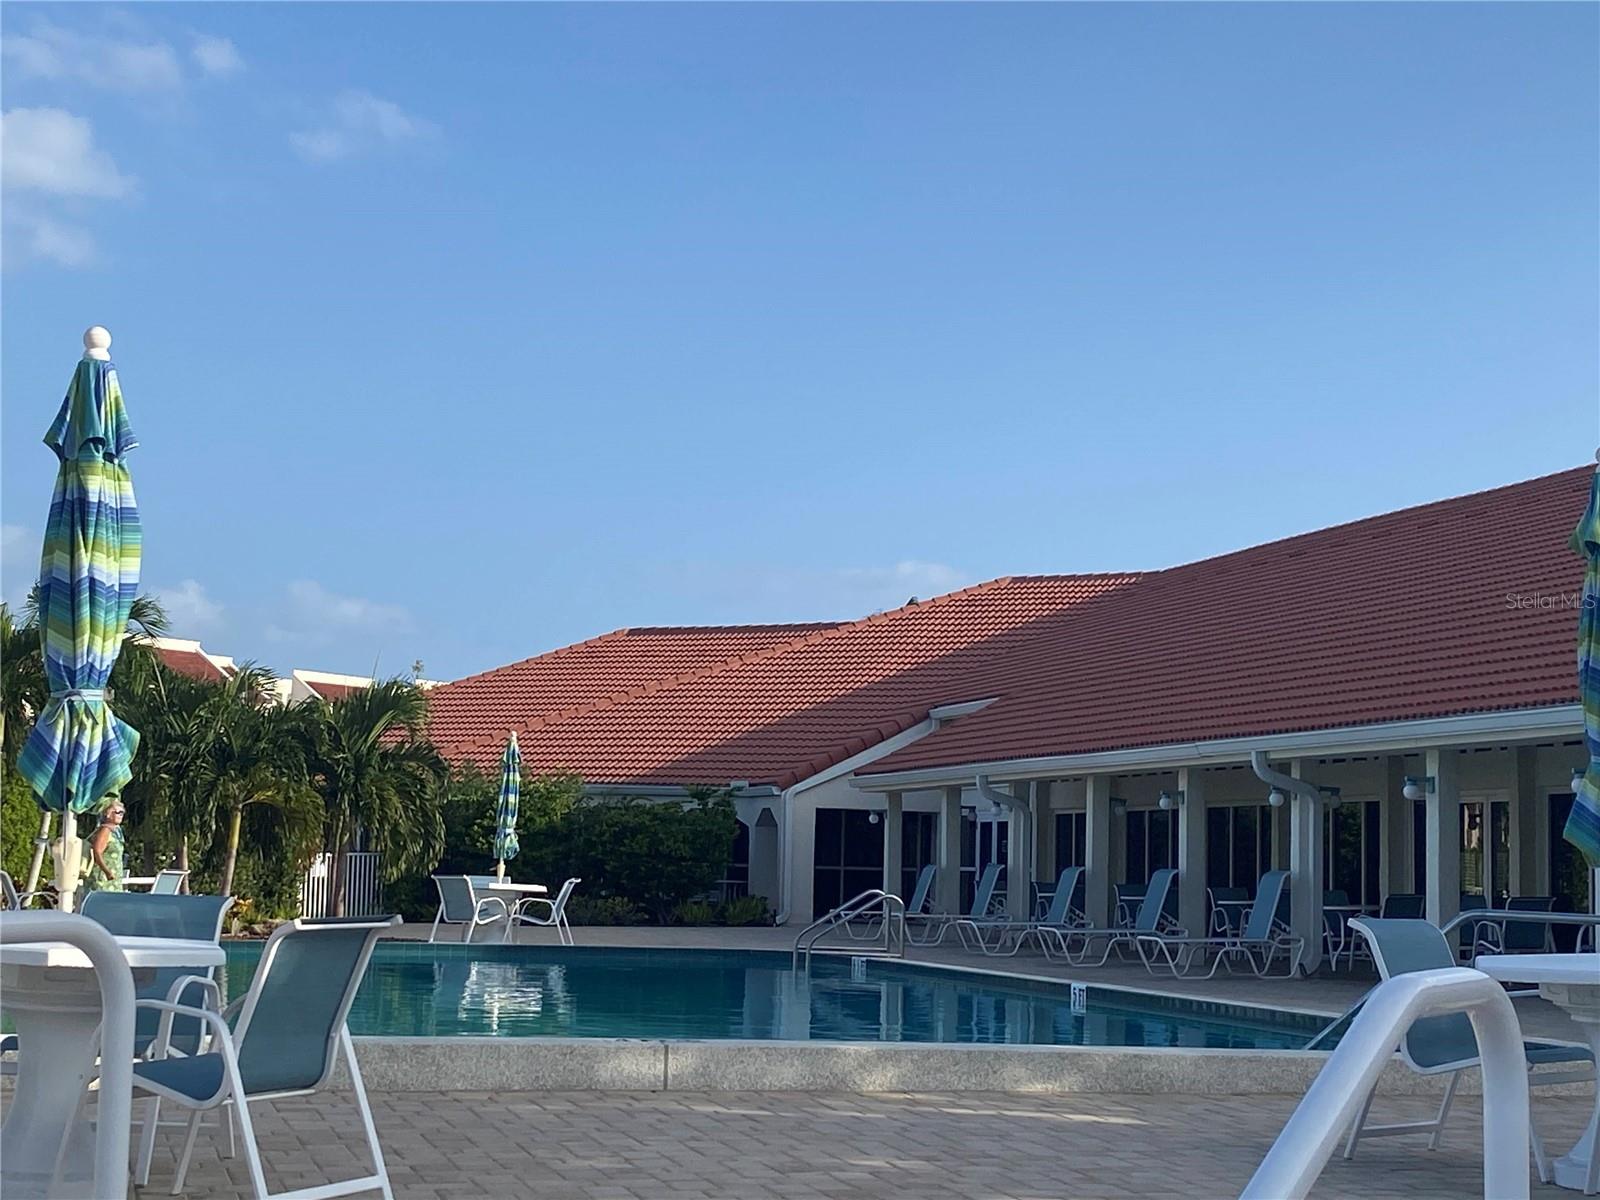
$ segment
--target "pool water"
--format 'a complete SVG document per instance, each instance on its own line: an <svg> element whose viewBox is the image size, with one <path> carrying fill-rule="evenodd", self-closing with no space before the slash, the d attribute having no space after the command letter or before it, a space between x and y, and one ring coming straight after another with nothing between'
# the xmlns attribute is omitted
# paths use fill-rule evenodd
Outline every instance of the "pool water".
<svg viewBox="0 0 1600 1200"><path fill-rule="evenodd" d="M1291 1049L1302 1047L1326 1022L1314 1016L1090 987L1074 1006L1072 987L879 960L817 957L808 971L793 972L786 952L532 947L384 942L378 945L349 1020L355 1035L794 1040ZM246 942L228 945L225 994L238 997L247 988L263 944Z"/></svg>

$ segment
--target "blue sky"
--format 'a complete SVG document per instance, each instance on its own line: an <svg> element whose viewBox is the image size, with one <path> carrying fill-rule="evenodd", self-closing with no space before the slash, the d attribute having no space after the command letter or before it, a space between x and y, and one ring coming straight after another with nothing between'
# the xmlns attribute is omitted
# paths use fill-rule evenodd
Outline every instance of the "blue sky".
<svg viewBox="0 0 1600 1200"><path fill-rule="evenodd" d="M1005 573L1154 567L1586 462L1600 441L1598 11L1593 5L872 6L154 5L120 8L5 6L3 592L14 600L33 573L54 462L41 444L89 323L107 324L141 446L132 463L146 522L145 582L209 648L277 666L458 676L618 626L849 617Z"/></svg>

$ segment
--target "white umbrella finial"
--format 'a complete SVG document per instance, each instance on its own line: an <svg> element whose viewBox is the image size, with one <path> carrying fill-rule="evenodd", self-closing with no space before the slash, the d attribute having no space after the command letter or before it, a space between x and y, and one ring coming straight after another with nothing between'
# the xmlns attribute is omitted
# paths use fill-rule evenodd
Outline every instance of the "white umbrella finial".
<svg viewBox="0 0 1600 1200"><path fill-rule="evenodd" d="M83 335L84 351L84 357L104 361L110 360L109 348L112 340L111 335L105 327L97 325L89 328Z"/></svg>

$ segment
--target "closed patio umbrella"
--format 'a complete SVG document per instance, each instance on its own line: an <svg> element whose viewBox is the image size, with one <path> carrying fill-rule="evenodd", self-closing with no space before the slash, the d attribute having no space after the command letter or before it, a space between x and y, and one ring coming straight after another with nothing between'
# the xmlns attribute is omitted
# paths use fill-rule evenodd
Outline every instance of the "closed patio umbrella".
<svg viewBox="0 0 1600 1200"><path fill-rule="evenodd" d="M497 860L497 876L503 880L505 876L505 861L516 857L520 849L516 832L516 827L520 789L520 752L516 735L513 731L509 736L501 763L501 783L496 815L494 850Z"/></svg>
<svg viewBox="0 0 1600 1200"><path fill-rule="evenodd" d="M1586 557L1586 570L1579 619L1579 689L1585 729L1585 739L1589 760L1587 769L1576 788L1575 800L1563 836L1584 853L1592 867L1600 868L1600 469L1592 480L1588 506L1570 541L1573 549Z"/></svg>
<svg viewBox="0 0 1600 1200"><path fill-rule="evenodd" d="M49 813L61 813L61 839L57 851L58 885L64 909L70 909L76 885L80 848L71 814L94 811L128 782L140 734L114 716L104 691L121 646L138 585L141 550L140 520L124 456L138 444L127 418L117 374L109 356L110 334L98 326L84 334L85 349L57 417L44 438L60 460L45 532L38 589L39 625L49 697L20 755L17 769L30 782L44 817L42 832L48 835ZM28 890L36 886L43 846L31 867Z"/></svg>

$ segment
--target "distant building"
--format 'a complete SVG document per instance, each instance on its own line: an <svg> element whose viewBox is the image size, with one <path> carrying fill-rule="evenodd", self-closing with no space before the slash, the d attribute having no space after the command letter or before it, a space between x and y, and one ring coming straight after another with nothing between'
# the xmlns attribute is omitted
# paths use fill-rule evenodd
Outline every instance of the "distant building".
<svg viewBox="0 0 1600 1200"><path fill-rule="evenodd" d="M237 673L237 665L232 657L206 652L199 641L165 637L150 639L160 660L170 670L194 679L211 682L221 682Z"/></svg>

